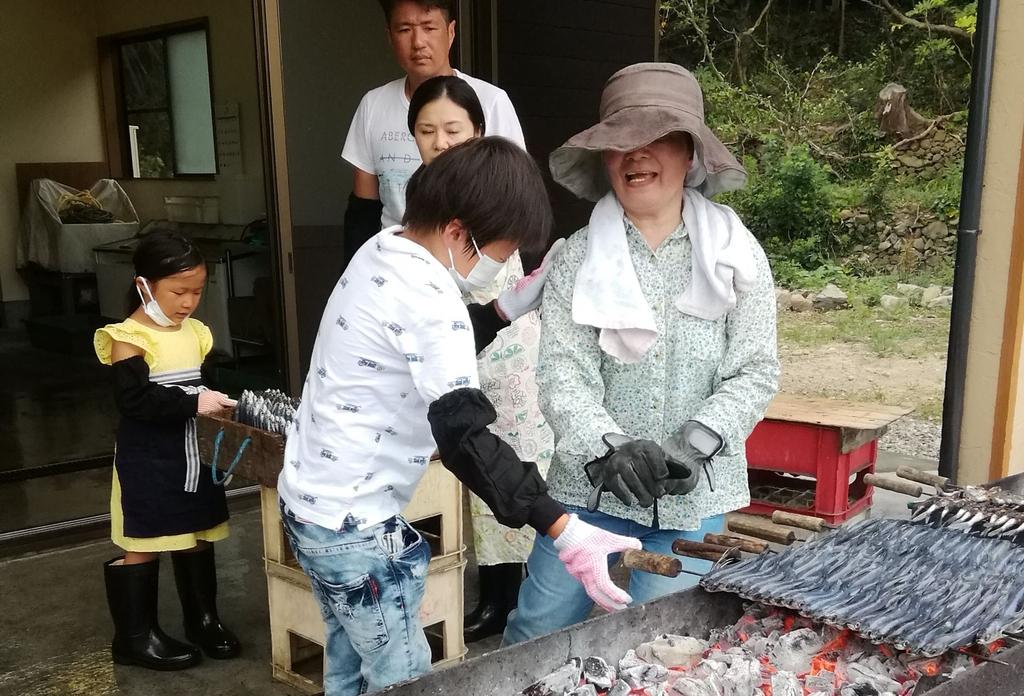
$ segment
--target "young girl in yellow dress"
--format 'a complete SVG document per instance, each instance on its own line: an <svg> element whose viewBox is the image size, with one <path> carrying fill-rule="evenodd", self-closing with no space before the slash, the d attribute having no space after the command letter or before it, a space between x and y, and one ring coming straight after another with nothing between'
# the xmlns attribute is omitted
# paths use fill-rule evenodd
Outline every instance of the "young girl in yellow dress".
<svg viewBox="0 0 1024 696"><path fill-rule="evenodd" d="M213 483L209 468L200 462L196 438L195 415L215 411L234 404L225 394L203 388L200 368L213 343L209 328L191 316L200 301L208 272L199 250L183 235L162 231L149 234L141 240L133 257L135 276L129 316L122 322L96 330L94 346L101 363L112 366L115 398L121 418L118 425L111 498L111 538L126 553L104 564L107 599L115 627L112 649L113 662L163 670L182 669L200 662L201 654L220 659L235 657L239 651L238 639L219 621L216 605L216 570L212 543L228 535L228 513L223 487ZM171 552L176 584L184 615L185 644L165 635L157 620L159 553Z"/></svg>

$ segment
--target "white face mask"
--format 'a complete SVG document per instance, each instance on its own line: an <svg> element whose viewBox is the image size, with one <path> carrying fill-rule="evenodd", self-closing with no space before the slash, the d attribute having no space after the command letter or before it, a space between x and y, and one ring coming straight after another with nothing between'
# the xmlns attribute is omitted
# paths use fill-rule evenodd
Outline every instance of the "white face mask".
<svg viewBox="0 0 1024 696"><path fill-rule="evenodd" d="M449 271L460 290L464 294L469 294L473 291L486 290L494 281L503 268L505 264L492 259L481 252L474 239L470 236L471 241L478 256L478 260L467 277L464 277L456 270L453 253L449 247L449 253L451 265Z"/></svg>
<svg viewBox="0 0 1024 696"><path fill-rule="evenodd" d="M148 303L143 294L141 289L136 285L136 289L142 302L142 307L145 314L160 327L170 327L175 326L175 322L168 318L153 295L152 291L146 279L140 276L139 278L150 297Z"/></svg>

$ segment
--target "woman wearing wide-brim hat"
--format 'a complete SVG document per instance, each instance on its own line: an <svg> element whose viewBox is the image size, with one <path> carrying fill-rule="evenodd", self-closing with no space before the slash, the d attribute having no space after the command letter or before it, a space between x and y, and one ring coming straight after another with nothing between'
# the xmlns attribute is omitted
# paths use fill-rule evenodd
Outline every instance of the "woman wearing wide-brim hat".
<svg viewBox="0 0 1024 696"><path fill-rule="evenodd" d="M732 210L708 197L743 186L747 173L704 122L702 92L693 75L678 65L642 62L615 73L603 88L599 123L572 138L549 157L554 179L581 198L596 202L589 225L569 238L545 288L539 374L542 408L556 435L556 451L547 480L551 495L594 526L640 538L646 550L670 554L675 538L702 539L705 532L722 530L724 514L749 504L744 443L777 390L776 309L772 276L764 251ZM562 628L585 618L593 607L580 585L566 572L552 543L538 538L528 561L528 576L504 635L508 644ZM633 571L628 590L636 603L692 586L698 578L686 572L673 579ZM702 571L701 562L683 559L689 570Z"/></svg>

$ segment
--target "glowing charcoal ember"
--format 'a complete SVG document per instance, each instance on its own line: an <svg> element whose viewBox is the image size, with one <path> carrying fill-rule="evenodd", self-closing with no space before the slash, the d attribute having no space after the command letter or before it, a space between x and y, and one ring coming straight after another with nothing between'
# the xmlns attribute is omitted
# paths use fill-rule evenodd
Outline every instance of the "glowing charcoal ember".
<svg viewBox="0 0 1024 696"><path fill-rule="evenodd" d="M638 657L635 650L631 649L618 661L618 670L620 674L625 670L631 667L641 666L646 664L646 662Z"/></svg>
<svg viewBox="0 0 1024 696"><path fill-rule="evenodd" d="M808 628L802 628L780 636L779 641L772 650L771 657L772 664L778 669L797 673L803 673L810 670L813 658L817 655L824 645L820 636L814 631Z"/></svg>
<svg viewBox="0 0 1024 696"><path fill-rule="evenodd" d="M583 677L586 682L602 690L611 688L612 685L616 678L616 672L606 661L599 657L588 657L583 662Z"/></svg>
<svg viewBox="0 0 1024 696"><path fill-rule="evenodd" d="M572 693L580 684L582 669L582 659L574 657L559 669L539 680L522 691L523 696L561 696L568 693Z"/></svg>
<svg viewBox="0 0 1024 696"><path fill-rule="evenodd" d="M726 694L753 694L762 683L761 666L757 660L747 657L734 655L729 667L722 679Z"/></svg>
<svg viewBox="0 0 1024 696"><path fill-rule="evenodd" d="M803 686L800 681L794 673L786 671L779 671L772 675L770 679L770 685L772 696L803 696Z"/></svg>
<svg viewBox="0 0 1024 696"><path fill-rule="evenodd" d="M607 693L607 696L628 696L632 690L628 683L623 680L618 680Z"/></svg>
<svg viewBox="0 0 1024 696"><path fill-rule="evenodd" d="M673 696L720 696L722 693L718 685L703 679L684 677L675 681L669 693ZM794 695L797 696L802 696L802 693Z"/></svg>
<svg viewBox="0 0 1024 696"><path fill-rule="evenodd" d="M632 688L637 689L645 689L656 685L666 681L669 675L668 669L661 665L653 664L641 664L643 665L632 666L620 671L619 677L629 683Z"/></svg>
<svg viewBox="0 0 1024 696"><path fill-rule="evenodd" d="M598 696L597 690L593 684L586 684L579 687L571 692L571 696Z"/></svg>
<svg viewBox="0 0 1024 696"><path fill-rule="evenodd" d="M697 664L708 647L706 642L694 638L674 635L666 634L654 640L640 645L636 650L637 657L645 661L671 668L676 667L688 668Z"/></svg>

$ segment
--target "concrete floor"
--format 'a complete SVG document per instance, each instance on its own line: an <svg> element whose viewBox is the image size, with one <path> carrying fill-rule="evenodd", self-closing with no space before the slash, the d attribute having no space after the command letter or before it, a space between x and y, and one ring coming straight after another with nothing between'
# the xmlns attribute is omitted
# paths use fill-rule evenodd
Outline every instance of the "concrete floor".
<svg viewBox="0 0 1024 696"><path fill-rule="evenodd" d="M207 660L197 668L177 673L156 673L137 668L111 665L108 646L112 628L105 602L101 564L119 553L107 540L0 562L0 696L167 696L190 693L207 696L292 695L299 693L271 680L268 613L262 558L262 535L258 509L249 509L233 513L230 539L217 545L221 614L243 641L244 651L239 659L222 662ZM160 622L171 635L181 636L180 613L169 562L162 564ZM871 516L906 517L906 497L878 490ZM471 552L465 578L467 611L476 603L476 569ZM500 638L494 637L470 646L470 658L497 649ZM620 569L612 574L620 584L625 579Z"/></svg>

